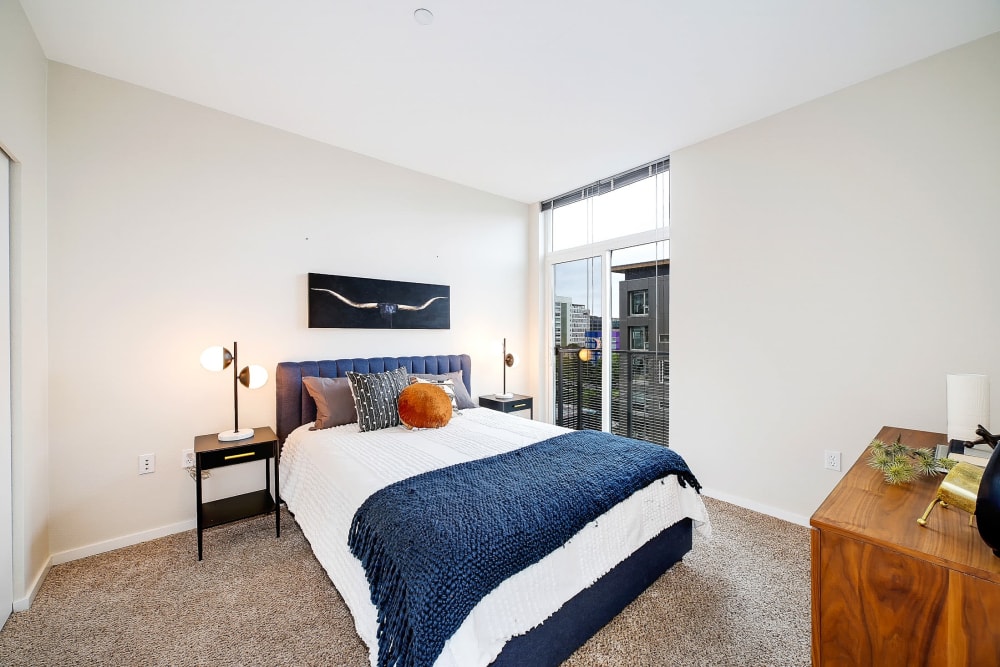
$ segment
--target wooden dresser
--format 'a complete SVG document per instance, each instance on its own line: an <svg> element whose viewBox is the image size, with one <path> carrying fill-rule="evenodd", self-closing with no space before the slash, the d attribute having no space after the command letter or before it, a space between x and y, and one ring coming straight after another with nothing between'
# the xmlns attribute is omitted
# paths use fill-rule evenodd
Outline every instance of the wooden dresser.
<svg viewBox="0 0 1000 667"><path fill-rule="evenodd" d="M812 516L812 658L814 666L959 666L1000 665L1000 561L982 541L975 526L968 526L969 514L953 508L935 507L925 528L916 522L934 497L943 476L919 479L909 485L893 486L884 482L881 473L868 467L867 449ZM884 426L876 437L890 443L901 433L903 445L931 448L946 441L946 435Z"/></svg>

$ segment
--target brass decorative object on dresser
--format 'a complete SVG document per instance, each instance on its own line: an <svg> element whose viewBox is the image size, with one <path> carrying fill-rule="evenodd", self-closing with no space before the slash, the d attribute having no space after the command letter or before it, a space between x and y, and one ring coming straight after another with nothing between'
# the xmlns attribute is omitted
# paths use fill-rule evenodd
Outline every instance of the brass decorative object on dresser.
<svg viewBox="0 0 1000 667"><path fill-rule="evenodd" d="M994 625L1000 617L1000 561L969 523L967 513L951 508L938 508L928 525L920 527L914 519L921 516L938 491L940 477L923 477L903 487L886 484L881 473L868 466L866 450L812 516L812 657L814 666L959 666L1000 664L1000 634ZM889 443L899 435L903 444L915 448L931 448L946 441L946 435L884 426L876 438Z"/></svg>

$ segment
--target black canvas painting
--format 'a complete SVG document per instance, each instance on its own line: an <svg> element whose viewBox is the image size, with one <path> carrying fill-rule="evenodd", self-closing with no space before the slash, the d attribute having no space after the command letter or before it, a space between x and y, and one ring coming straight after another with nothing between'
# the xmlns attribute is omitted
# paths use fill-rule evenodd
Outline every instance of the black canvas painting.
<svg viewBox="0 0 1000 667"><path fill-rule="evenodd" d="M308 278L308 315L310 328L430 329L450 329L450 286L309 273Z"/></svg>

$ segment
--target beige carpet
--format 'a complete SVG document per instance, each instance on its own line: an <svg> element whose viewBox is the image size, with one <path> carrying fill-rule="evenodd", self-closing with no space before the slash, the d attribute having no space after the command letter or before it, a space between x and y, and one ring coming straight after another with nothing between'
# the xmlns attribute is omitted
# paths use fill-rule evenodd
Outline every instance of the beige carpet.
<svg viewBox="0 0 1000 667"><path fill-rule="evenodd" d="M274 539L273 519L261 517L205 532L205 561L197 562L194 530L53 567L30 610L13 614L0 633L0 665L214 665L330 665L360 667L367 665L367 652L355 633L347 608L323 572L294 521L287 513L282 516L282 538ZM696 536L694 549L565 663L566 667L723 665L730 666L804 666L810 663L809 534L804 528L707 498L715 533L709 542Z"/></svg>

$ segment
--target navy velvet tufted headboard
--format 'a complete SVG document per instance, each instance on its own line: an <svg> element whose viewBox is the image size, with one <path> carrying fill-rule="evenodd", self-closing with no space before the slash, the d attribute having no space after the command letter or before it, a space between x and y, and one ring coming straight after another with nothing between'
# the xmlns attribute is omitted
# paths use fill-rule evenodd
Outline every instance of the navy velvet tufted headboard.
<svg viewBox="0 0 1000 667"><path fill-rule="evenodd" d="M314 421L316 417L316 406L307 391L303 391L302 377L344 377L348 371L364 373L392 370L402 366L410 373L440 374L462 370L464 383L471 396L471 357L464 355L447 355L400 357L381 357L362 359L345 359L318 361L282 362L278 364L276 372L276 423L279 442L283 444L288 434L300 425Z"/></svg>

